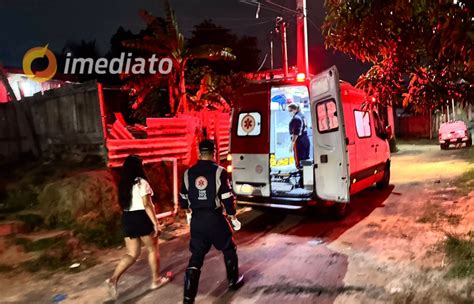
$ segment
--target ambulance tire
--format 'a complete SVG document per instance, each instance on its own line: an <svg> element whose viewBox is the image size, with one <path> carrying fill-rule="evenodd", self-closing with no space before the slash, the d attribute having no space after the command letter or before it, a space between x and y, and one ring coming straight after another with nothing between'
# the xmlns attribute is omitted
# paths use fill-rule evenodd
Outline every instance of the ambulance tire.
<svg viewBox="0 0 474 304"><path fill-rule="evenodd" d="M382 180L376 183L376 188L380 190L385 189L390 186L390 162L387 162L386 166L384 170L384 174Z"/></svg>
<svg viewBox="0 0 474 304"><path fill-rule="evenodd" d="M472 145L472 137L470 137L467 142L466 145L466 147L471 147Z"/></svg>
<svg viewBox="0 0 474 304"><path fill-rule="evenodd" d="M448 149L448 145L442 144L440 144L441 151L442 150L447 150Z"/></svg>
<svg viewBox="0 0 474 304"><path fill-rule="evenodd" d="M335 204L331 206L331 213L333 218L337 220L341 220L345 218L349 212L349 203L335 203Z"/></svg>

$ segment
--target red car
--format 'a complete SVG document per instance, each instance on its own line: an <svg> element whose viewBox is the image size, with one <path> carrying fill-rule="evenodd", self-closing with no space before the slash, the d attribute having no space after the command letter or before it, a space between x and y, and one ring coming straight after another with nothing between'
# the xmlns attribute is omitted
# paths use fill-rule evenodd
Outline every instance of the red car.
<svg viewBox="0 0 474 304"><path fill-rule="evenodd" d="M454 144L465 143L467 147L472 146L472 138L471 134L466 125L463 121L456 121L452 122L442 123L439 130L439 142L441 149L448 149L450 144Z"/></svg>

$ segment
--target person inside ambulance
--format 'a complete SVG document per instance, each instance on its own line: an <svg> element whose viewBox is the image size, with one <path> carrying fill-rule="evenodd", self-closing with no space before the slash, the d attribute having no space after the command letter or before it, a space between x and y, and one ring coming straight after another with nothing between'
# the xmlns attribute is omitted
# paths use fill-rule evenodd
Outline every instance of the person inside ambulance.
<svg viewBox="0 0 474 304"><path fill-rule="evenodd" d="M184 293L183 303L193 303L197 294L201 268L206 256L212 245L223 253L227 274L230 289L239 289L243 284L243 276L239 274L236 246L232 237L232 229L223 211L229 216L234 230L239 230L241 225L236 216L236 211L234 203L234 198L226 170L214 163L214 141L204 140L199 145L200 159L196 165L185 171L180 194L180 205L187 213L190 220L190 232L191 236L190 245L191 257L185 274Z"/></svg>
<svg viewBox="0 0 474 304"><path fill-rule="evenodd" d="M291 138L290 152L294 152L295 164L298 169L302 169L301 161L309 159L310 151L310 143L307 132L307 125L305 116L301 112L298 104L294 103L290 103L287 108L292 118L289 124L289 131Z"/></svg>

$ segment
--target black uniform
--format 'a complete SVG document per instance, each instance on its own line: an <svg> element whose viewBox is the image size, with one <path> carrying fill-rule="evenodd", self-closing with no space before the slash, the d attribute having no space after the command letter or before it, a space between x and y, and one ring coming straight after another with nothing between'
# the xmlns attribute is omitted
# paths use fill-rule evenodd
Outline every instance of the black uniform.
<svg viewBox="0 0 474 304"><path fill-rule="evenodd" d="M239 281L238 264L238 259L236 251L236 246L232 238L232 230L230 225L223 213L223 207L228 215L236 215L236 210L234 204L234 199L228 178L227 171L212 161L203 160L199 160L197 164L186 171L183 177L182 190L180 194L180 202L181 208L185 209L190 208L192 212L190 250L192 254L188 266L185 279L184 300L185 303L193 303L196 295L201 268L205 257L212 245L217 249L223 252L226 265L229 287L233 288Z"/></svg>
<svg viewBox="0 0 474 304"><path fill-rule="evenodd" d="M295 163L297 168L301 168L301 161L309 159L310 149L310 142L307 134L307 130L306 120L304 116L301 112L297 112L292 119L289 124L289 131L290 135L294 135L298 136L298 137L295 143L294 151Z"/></svg>

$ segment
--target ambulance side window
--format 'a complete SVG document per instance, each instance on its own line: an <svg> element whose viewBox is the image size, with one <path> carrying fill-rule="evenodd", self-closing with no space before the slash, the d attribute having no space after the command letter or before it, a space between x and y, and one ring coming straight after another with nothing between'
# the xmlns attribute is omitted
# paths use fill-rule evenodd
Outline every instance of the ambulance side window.
<svg viewBox="0 0 474 304"><path fill-rule="evenodd" d="M355 121L357 134L359 138L366 138L371 136L371 131L370 116L369 112L366 111L354 110Z"/></svg>
<svg viewBox="0 0 474 304"><path fill-rule="evenodd" d="M338 129L337 109L335 101L332 99L327 101L321 102L316 105L317 120L318 130L321 133L325 133L334 131Z"/></svg>
<svg viewBox="0 0 474 304"><path fill-rule="evenodd" d="M244 113L239 113L238 120L237 136L259 136L261 132L261 114L257 112L242 112Z"/></svg>
<svg viewBox="0 0 474 304"><path fill-rule="evenodd" d="M380 138L384 140L387 139L387 136L382 119L381 119L376 111L373 111L374 122L375 130L376 135Z"/></svg>

